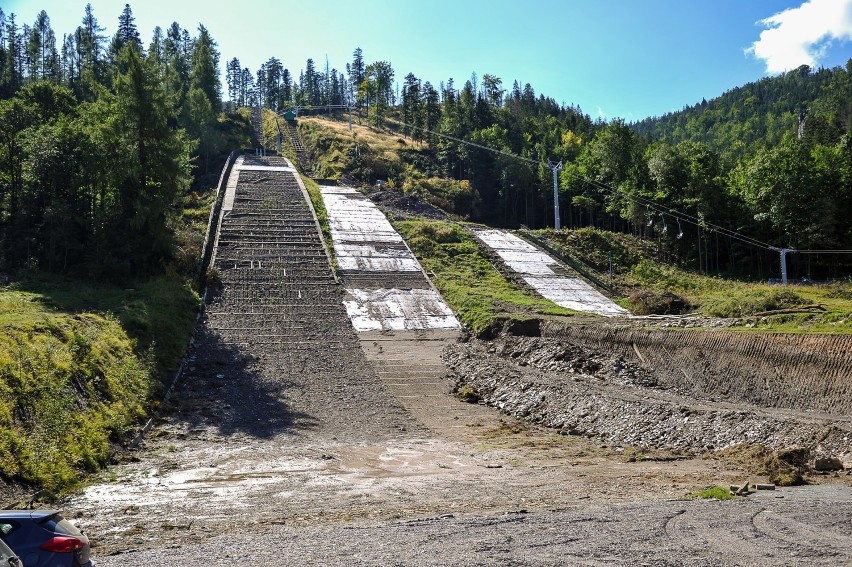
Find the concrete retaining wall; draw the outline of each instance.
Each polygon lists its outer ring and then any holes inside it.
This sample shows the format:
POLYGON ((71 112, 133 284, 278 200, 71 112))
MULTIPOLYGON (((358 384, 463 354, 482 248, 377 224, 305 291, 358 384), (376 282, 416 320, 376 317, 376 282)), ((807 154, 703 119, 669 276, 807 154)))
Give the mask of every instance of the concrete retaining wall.
POLYGON ((697 397, 719 401, 746 402, 766 407, 785 408, 849 416, 852 412, 852 336, 836 335, 799 335, 688 330, 647 330, 626 326, 545 322, 542 327, 542 336, 562 338, 589 348, 618 351, 627 359, 652 370, 659 384, 697 397))

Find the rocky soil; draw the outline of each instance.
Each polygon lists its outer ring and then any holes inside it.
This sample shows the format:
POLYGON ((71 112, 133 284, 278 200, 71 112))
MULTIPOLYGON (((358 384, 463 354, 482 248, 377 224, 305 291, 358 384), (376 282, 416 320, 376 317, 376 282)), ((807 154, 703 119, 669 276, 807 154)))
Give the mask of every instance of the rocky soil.
POLYGON ((815 454, 834 457, 846 462, 852 461, 852 416, 830 416, 784 409, 729 403, 687 396, 672 388, 660 388, 653 373, 625 359, 622 355, 591 350, 562 339, 505 335, 491 342, 475 340, 452 346, 445 351, 445 360, 455 376, 457 389, 466 388, 487 403, 507 413, 557 430, 562 433, 603 439, 608 442, 689 452, 715 451, 741 444, 762 444, 776 449, 802 445, 815 454))

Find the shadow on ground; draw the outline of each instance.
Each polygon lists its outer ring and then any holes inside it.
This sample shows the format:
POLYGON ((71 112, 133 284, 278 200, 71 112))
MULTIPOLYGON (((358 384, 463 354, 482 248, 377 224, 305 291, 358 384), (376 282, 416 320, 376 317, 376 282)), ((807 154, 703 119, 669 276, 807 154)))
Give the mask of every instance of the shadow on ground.
POLYGON ((177 423, 184 422, 190 429, 215 428, 219 434, 226 436, 241 433, 254 437, 266 439, 282 434, 293 434, 317 427, 317 420, 309 414, 294 410, 289 400, 299 389, 299 385, 292 380, 286 362, 270 358, 253 355, 248 347, 225 343, 219 334, 210 330, 202 319, 194 346, 190 350, 183 376, 179 379, 169 403, 164 406, 164 413, 177 423))

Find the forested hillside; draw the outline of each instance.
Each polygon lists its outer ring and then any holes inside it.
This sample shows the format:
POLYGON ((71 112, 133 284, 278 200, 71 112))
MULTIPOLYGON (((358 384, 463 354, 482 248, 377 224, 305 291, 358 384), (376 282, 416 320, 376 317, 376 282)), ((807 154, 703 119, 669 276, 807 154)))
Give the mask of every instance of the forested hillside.
POLYGON ((704 142, 731 164, 740 158, 753 154, 762 148, 777 146, 792 132, 798 133, 800 123, 802 127, 801 135, 807 140, 818 143, 830 143, 838 139, 852 127, 852 101, 849 97, 849 74, 852 70, 851 61, 845 70, 823 68, 816 70, 804 66, 776 77, 769 77, 733 89, 709 101, 703 100, 699 103, 660 117, 650 117, 630 125, 634 131, 652 140, 675 144, 688 140, 704 142))
POLYGON ((161 271, 176 251, 172 223, 187 194, 194 176, 220 167, 218 154, 226 145, 219 117, 221 106, 218 53, 215 41, 202 25, 194 36, 174 22, 164 31, 158 27, 145 50, 129 4, 121 13, 115 34, 108 39, 89 5, 85 6, 79 28, 62 35, 61 46, 44 10, 32 25, 20 25, 13 14, 0 14, 0 242, 0 265, 12 270, 25 266, 113 279, 144 276, 161 271))

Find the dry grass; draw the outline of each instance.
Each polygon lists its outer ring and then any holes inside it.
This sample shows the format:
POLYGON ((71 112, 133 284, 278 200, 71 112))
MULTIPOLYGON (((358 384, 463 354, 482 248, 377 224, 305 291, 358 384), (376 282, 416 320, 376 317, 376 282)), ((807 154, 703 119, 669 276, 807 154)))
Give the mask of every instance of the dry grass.
POLYGON ((326 129, 341 142, 347 142, 352 145, 358 142, 365 143, 383 159, 394 160, 398 159, 396 151, 409 143, 396 133, 388 131, 380 131, 371 126, 364 124, 358 124, 353 115, 352 131, 349 130, 348 119, 332 119, 325 117, 310 116, 312 117, 300 117, 298 121, 326 129))

